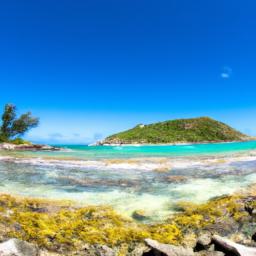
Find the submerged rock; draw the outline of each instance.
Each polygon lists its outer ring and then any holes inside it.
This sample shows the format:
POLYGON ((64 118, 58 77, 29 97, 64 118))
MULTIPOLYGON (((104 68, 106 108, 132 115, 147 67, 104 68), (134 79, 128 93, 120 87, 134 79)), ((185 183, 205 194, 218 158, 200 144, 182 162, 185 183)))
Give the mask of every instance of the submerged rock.
POLYGON ((154 169, 154 172, 163 173, 169 172, 171 169, 170 167, 162 166, 164 167, 159 167, 154 169))
POLYGON ((17 239, 11 239, 9 240, 4 242, 0 244, 0 255, 3 256, 39 256, 39 250, 37 246, 21 240, 17 239))
POLYGON ((177 183, 186 182, 188 179, 188 177, 184 176, 167 176, 165 180, 168 182, 173 183, 177 183))
POLYGON ((133 212, 132 217, 137 220, 140 220, 141 221, 149 218, 150 216, 143 210, 137 210, 133 212))
POLYGON ((27 144, 23 144, 21 145, 17 145, 15 148, 15 150, 21 150, 38 151, 58 151, 62 149, 58 147, 49 146, 49 145, 32 144, 32 145, 27 144))
POLYGON ((108 179, 102 179, 82 178, 78 178, 67 176, 59 176, 58 179, 59 180, 64 183, 76 186, 77 185, 87 187, 105 186, 108 187, 132 187, 134 188, 139 187, 140 183, 139 181, 135 180, 118 179, 114 180, 108 179))
POLYGON ((193 252, 192 248, 185 248, 181 246, 176 246, 167 244, 163 244, 151 239, 145 239, 146 244, 151 248, 152 248, 152 252, 150 254, 149 252, 143 255, 156 255, 173 256, 194 256, 194 252, 193 252))

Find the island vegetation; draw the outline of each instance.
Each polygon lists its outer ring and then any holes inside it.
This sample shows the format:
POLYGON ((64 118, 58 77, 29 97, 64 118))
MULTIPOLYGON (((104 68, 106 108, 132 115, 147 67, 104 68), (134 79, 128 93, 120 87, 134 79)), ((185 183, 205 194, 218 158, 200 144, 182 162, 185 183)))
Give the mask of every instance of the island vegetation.
POLYGON ((6 104, 1 118, 0 135, 0 142, 9 142, 15 144, 21 144, 28 143, 21 138, 24 134, 32 128, 36 127, 39 123, 39 119, 37 117, 33 117, 31 113, 32 112, 29 112, 22 114, 18 117, 17 116, 17 109, 15 105, 11 104, 6 104))
POLYGON ((180 143, 186 143, 191 142, 195 143, 206 142, 216 142, 235 141, 239 141, 248 140, 250 137, 242 133, 223 123, 208 117, 199 117, 201 118, 179 119, 155 123, 146 125, 140 124, 129 130, 118 133, 110 136, 105 139, 102 143, 105 144, 157 144, 180 143))

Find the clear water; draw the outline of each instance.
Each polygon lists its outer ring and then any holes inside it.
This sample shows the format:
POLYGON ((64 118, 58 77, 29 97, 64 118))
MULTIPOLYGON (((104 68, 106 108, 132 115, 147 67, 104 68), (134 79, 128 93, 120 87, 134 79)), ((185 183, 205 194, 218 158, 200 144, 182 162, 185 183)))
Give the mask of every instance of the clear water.
MULTIPOLYGON (((126 158, 149 157, 158 157, 187 156, 210 155, 208 154, 232 153, 241 151, 256 150, 256 141, 249 141, 247 142, 217 143, 211 144, 200 144, 178 145, 168 145, 160 146, 162 145, 146 146, 98 146, 76 145, 58 145, 68 150, 67 151, 45 152, 35 152, 31 155, 37 156, 56 157, 80 159, 92 159, 115 158, 126 158)), ((26 155, 30 155, 30 153, 23 153, 26 155)))
POLYGON ((170 146, 125 146, 121 147, 103 146, 96 147, 80 146, 65 146, 66 150, 58 152, 0 152, 2 156, 10 155, 11 159, 0 159, 0 192, 17 194, 27 196, 57 199, 69 199, 81 205, 110 205, 123 214, 129 216, 136 210, 144 210, 150 217, 149 221, 161 221, 172 213, 176 202, 181 201, 203 202, 212 197, 232 193, 237 190, 246 188, 256 182, 256 141, 240 143, 230 143, 170 146), (175 181, 176 176, 182 177, 180 181, 175 181))

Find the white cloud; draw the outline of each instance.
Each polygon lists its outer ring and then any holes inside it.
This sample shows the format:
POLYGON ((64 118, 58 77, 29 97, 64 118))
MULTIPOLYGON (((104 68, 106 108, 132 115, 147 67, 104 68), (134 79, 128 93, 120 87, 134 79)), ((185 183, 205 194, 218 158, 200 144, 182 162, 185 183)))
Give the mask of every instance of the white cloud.
POLYGON ((222 69, 221 76, 223 79, 229 79, 232 74, 232 68, 225 66, 227 67, 223 67, 222 69))
POLYGON ((64 137, 63 134, 59 133, 51 133, 47 136, 49 136, 49 138, 63 138, 64 137))
POLYGON ((229 78, 231 76, 229 74, 225 73, 221 73, 221 77, 224 78, 229 78))

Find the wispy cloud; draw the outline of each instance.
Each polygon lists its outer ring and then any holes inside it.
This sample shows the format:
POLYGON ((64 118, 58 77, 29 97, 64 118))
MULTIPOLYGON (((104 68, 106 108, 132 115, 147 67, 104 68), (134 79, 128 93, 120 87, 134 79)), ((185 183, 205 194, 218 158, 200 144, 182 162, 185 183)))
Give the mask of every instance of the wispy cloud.
POLYGON ((229 78, 230 76, 230 74, 226 73, 221 73, 221 77, 225 79, 229 78))
POLYGON ((90 136, 86 136, 79 133, 70 133, 72 134, 66 133, 62 133, 56 132, 58 133, 50 133, 39 136, 37 135, 31 135, 25 136, 25 138, 31 141, 36 143, 51 144, 89 144, 97 141, 102 139, 103 135, 100 133, 95 133, 90 136))
POLYGON ((224 79, 229 79, 231 77, 232 73, 232 68, 227 66, 222 68, 221 77, 224 79))
POLYGON ((102 139, 104 137, 103 134, 99 133, 95 133, 93 137, 94 142, 95 141, 98 141, 102 139))
POLYGON ((51 133, 47 136, 49 136, 49 138, 63 138, 64 137, 63 134, 59 133, 51 133))

